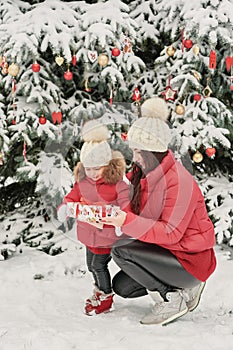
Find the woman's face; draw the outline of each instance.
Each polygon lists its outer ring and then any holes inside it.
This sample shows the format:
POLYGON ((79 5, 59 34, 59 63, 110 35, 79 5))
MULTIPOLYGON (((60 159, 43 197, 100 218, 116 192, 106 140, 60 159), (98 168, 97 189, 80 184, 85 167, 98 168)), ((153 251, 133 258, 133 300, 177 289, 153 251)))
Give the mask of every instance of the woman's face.
POLYGON ((98 181, 102 176, 103 175, 104 167, 86 167, 84 168, 85 170, 86 176, 90 178, 94 181, 98 181))
POLYGON ((140 150, 138 149, 132 149, 133 153, 133 162, 137 164, 142 170, 145 170, 145 163, 140 150))

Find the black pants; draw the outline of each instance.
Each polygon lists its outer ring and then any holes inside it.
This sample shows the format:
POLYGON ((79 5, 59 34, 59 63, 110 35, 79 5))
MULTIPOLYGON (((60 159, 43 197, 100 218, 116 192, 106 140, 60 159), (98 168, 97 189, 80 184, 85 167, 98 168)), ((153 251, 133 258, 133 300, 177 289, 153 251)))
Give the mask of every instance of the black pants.
POLYGON ((111 259, 111 255, 109 254, 95 254, 92 252, 87 248, 86 249, 86 261, 88 269, 92 274, 93 276, 95 285, 102 291, 107 294, 111 292, 112 288, 111 283, 111 279, 110 274, 108 268, 108 263, 109 263, 111 259))
POLYGON ((142 296, 147 294, 147 290, 153 291, 157 290, 165 298, 167 292, 178 288, 191 288, 200 283, 201 282, 187 272, 172 253, 168 250, 156 245, 126 238, 126 239, 117 242, 112 249, 112 258, 121 269, 113 278, 113 289, 115 293, 125 298, 132 298, 142 296))

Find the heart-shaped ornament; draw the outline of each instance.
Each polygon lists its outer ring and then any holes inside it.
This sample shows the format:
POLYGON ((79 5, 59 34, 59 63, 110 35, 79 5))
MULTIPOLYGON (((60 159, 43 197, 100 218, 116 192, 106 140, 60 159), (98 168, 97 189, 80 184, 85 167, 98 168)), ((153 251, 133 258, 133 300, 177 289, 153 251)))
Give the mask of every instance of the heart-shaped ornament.
POLYGON ((93 63, 97 60, 98 55, 97 51, 93 51, 89 50, 87 54, 88 58, 92 64, 93 63))
POLYGON ((60 67, 63 63, 64 61, 64 58, 63 57, 59 55, 60 56, 56 56, 55 61, 60 67))

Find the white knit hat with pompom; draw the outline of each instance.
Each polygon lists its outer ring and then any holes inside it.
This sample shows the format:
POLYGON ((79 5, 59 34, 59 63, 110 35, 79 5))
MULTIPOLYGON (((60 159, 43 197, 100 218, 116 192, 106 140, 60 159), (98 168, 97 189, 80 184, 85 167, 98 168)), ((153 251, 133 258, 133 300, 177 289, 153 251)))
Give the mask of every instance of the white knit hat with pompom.
POLYGON ((130 148, 134 148, 142 150, 157 152, 163 152, 168 149, 168 145, 171 140, 171 132, 169 127, 166 122, 169 115, 169 111, 166 103, 163 98, 154 97, 147 100, 142 104, 141 109, 141 113, 142 117, 136 120, 132 125, 129 130, 128 135, 128 139, 130 148))
POLYGON ((97 167, 104 166, 108 165, 112 157, 112 152, 110 147, 107 141, 109 137, 109 132, 108 128, 97 120, 90 120, 83 125, 82 132, 82 136, 84 143, 81 149, 80 156, 80 161, 82 162, 84 167, 97 167))

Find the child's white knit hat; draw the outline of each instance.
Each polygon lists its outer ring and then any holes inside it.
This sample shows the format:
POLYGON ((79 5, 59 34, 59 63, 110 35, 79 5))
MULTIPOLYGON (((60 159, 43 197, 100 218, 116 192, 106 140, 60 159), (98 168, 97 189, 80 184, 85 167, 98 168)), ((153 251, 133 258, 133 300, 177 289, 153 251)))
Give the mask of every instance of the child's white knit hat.
POLYGON ((158 152, 163 152, 168 149, 168 145, 171 140, 171 132, 169 127, 166 121, 169 115, 169 111, 166 103, 163 98, 154 97, 147 100, 142 104, 141 109, 141 113, 142 117, 136 120, 132 125, 129 130, 128 135, 128 139, 130 148, 134 148, 142 150, 158 152))
POLYGON ((82 136, 84 143, 81 149, 80 156, 80 160, 83 164, 84 167, 97 167, 104 166, 108 165, 112 157, 112 152, 110 146, 107 141, 109 137, 109 131, 107 127, 103 124, 102 124, 97 120, 90 120, 83 125, 82 132, 82 136))

